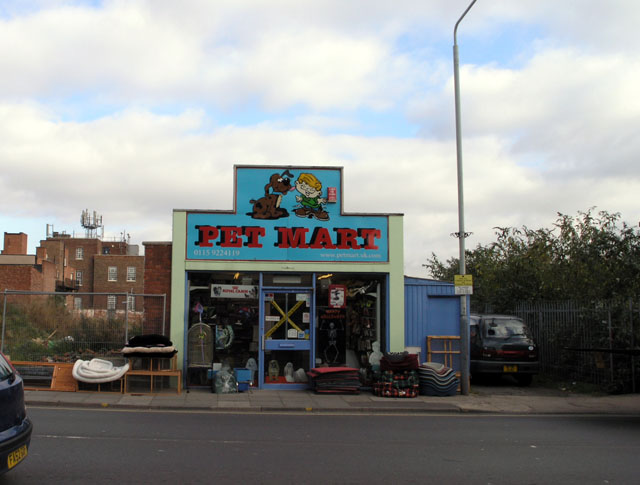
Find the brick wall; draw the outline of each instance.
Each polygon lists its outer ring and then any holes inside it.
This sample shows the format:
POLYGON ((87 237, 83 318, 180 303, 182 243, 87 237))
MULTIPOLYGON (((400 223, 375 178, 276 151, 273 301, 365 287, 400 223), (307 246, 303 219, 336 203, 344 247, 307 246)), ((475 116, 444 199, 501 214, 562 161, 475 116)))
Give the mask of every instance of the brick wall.
POLYGON ((99 239, 81 238, 74 238, 64 241, 67 257, 68 265, 74 268, 75 272, 82 271, 82 286, 77 287, 78 291, 83 292, 91 292, 96 291, 93 284, 94 276, 94 257, 98 255, 102 255, 102 243, 99 239), (80 255, 77 253, 79 248, 82 250, 80 255))
POLYGON ((10 233, 4 232, 4 248, 1 254, 22 255, 27 255, 28 238, 27 234, 23 233, 10 233))
POLYGON ((56 266, 52 262, 46 261, 41 262, 42 274, 42 287, 39 291, 47 292, 51 292, 55 291, 56 287, 56 266))
POLYGON ((171 292, 171 274, 172 246, 172 242, 143 242, 145 267, 144 276, 144 294, 166 294, 166 305, 165 309, 167 318, 167 324, 169 323, 171 292))
POLYGON ((46 261, 41 265, 0 265, 0 291, 7 289, 11 290, 30 291, 38 291, 51 292, 55 291, 55 264, 46 261))
MULTIPOLYGON (((93 292, 117 293, 131 293, 142 294, 144 290, 144 256, 111 255, 96 255, 93 259, 93 292), (109 267, 115 267, 117 272, 116 281, 109 281, 108 277, 109 267), (134 267, 136 272, 135 281, 127 281, 128 267, 134 267)), ((106 308, 107 296, 96 296, 94 301, 96 302, 96 308, 106 308)), ((122 298, 118 298, 118 309, 122 308, 122 298)))
POLYGON ((56 289, 56 271, 55 264, 45 260, 42 264, 30 268, 30 275, 31 279, 30 286, 31 286, 30 291, 54 292, 56 289))
POLYGON ((0 265, 0 290, 2 291, 6 289, 13 290, 31 291, 31 266, 21 265, 0 265))

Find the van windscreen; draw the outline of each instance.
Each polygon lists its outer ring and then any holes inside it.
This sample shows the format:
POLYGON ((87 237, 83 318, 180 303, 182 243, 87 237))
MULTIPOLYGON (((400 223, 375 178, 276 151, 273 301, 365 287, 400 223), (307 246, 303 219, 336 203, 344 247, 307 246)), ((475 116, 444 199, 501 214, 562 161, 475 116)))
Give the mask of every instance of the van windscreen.
POLYGON ((527 329, 523 321, 515 319, 493 319, 485 322, 485 336, 493 338, 497 338, 506 339, 514 337, 524 337, 528 336, 527 329))

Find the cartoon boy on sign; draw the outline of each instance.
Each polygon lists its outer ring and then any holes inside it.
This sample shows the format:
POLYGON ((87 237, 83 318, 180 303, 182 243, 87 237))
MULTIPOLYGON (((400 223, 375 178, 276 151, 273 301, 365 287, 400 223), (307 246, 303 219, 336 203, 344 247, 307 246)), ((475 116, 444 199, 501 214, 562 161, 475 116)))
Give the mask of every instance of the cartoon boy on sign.
POLYGON ((301 207, 297 208, 295 211, 296 216, 301 217, 314 218, 318 220, 325 221, 329 220, 329 214, 324 210, 323 206, 326 202, 326 198, 320 197, 322 192, 322 184, 313 174, 307 173, 301 173, 295 183, 295 188, 301 195, 296 195, 296 201, 300 203, 301 207))

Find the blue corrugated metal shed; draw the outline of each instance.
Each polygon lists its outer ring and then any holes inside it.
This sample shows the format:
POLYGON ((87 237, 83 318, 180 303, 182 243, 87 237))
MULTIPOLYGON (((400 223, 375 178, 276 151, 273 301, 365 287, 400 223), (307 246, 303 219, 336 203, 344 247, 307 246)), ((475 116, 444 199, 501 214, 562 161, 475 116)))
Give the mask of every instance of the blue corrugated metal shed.
POLYGON ((460 297, 455 294, 454 284, 440 281, 405 276, 405 346, 421 347, 421 360, 426 362, 427 350, 426 340, 428 336, 460 336, 460 297))

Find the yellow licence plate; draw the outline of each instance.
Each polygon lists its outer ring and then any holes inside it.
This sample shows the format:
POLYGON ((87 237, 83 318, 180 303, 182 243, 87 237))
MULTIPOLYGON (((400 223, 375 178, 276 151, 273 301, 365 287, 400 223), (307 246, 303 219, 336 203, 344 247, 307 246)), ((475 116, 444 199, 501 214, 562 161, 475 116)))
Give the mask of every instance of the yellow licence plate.
POLYGON ((516 365, 504 365, 503 368, 503 372, 517 372, 518 370, 518 366, 516 365))
POLYGON ((17 465, 21 461, 27 456, 28 451, 26 445, 23 446, 14 451, 9 453, 7 461, 8 469, 10 469, 17 465))

